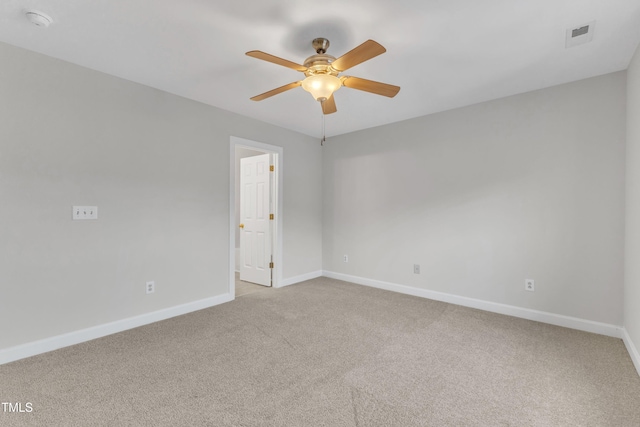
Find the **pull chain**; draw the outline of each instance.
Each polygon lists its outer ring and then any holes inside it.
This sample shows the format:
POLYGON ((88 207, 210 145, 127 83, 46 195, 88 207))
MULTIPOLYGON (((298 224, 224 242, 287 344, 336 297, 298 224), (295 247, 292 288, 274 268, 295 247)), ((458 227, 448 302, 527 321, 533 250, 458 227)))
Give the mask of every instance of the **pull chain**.
POLYGON ((325 141, 326 141, 325 130, 325 120, 324 107, 324 103, 326 100, 326 98, 321 98, 320 103, 321 103, 322 111, 321 113, 322 117, 322 137, 320 141, 321 145, 322 146, 323 146, 325 141))
POLYGON ((325 115, 323 111, 322 116, 322 133, 321 146, 323 146, 325 141, 326 141, 325 130, 325 115))

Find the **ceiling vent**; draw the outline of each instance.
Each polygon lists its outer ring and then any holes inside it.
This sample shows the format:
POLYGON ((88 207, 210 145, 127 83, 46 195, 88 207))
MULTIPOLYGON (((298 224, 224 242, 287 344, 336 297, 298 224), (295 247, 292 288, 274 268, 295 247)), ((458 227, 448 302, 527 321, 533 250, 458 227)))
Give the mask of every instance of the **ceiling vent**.
POLYGON ((595 21, 593 21, 582 25, 572 28, 566 30, 566 48, 572 47, 587 43, 592 41, 595 27, 595 21))

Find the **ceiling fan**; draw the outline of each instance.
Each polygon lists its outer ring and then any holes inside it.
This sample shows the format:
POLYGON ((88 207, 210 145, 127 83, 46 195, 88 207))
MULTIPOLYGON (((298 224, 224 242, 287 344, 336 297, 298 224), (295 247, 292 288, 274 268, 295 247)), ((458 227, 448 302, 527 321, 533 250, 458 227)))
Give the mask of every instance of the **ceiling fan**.
POLYGON ((330 43, 326 38, 316 38, 311 42, 316 54, 305 59, 304 66, 257 50, 247 52, 246 55, 299 71, 307 76, 302 80, 290 83, 251 98, 254 101, 259 101, 300 86, 305 90, 311 93, 314 99, 321 102, 323 114, 331 114, 337 111, 333 93, 343 86, 393 98, 399 92, 400 87, 392 85, 350 76, 338 75, 346 70, 386 52, 383 46, 372 40, 368 40, 340 57, 336 58, 326 53, 330 43))

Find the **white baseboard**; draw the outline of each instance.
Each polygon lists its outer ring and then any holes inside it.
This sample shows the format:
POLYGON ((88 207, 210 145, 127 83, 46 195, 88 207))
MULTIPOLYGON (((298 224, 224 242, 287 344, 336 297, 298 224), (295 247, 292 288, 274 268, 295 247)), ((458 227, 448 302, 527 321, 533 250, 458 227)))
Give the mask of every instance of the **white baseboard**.
POLYGON ((123 331, 188 313, 231 301, 235 298, 229 293, 222 295, 192 302, 140 315, 100 325, 60 335, 0 350, 0 365, 21 359, 77 344, 123 331))
POLYGON ((639 375, 640 375, 640 354, 637 348, 634 344, 629 335, 626 329, 627 328, 623 328, 623 340, 632 360, 633 363, 639 375))
POLYGON ((430 299, 482 310, 516 317, 540 322, 618 338, 623 338, 623 328, 619 326, 535 310, 470 298, 439 292, 416 288, 407 286, 328 271, 323 271, 323 276, 362 285, 430 299))
POLYGON ((285 279, 283 279, 278 287, 282 287, 287 286, 316 278, 323 276, 323 270, 317 270, 319 271, 312 272, 297 276, 285 279))

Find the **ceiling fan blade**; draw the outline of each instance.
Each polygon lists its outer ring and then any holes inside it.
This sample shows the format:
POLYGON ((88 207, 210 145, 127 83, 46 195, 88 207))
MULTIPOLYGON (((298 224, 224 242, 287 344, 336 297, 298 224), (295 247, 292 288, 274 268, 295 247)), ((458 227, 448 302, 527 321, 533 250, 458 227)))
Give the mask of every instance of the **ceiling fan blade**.
POLYGON ((350 76, 343 76, 341 79, 345 87, 365 91, 376 94, 386 96, 392 98, 399 92, 400 88, 401 87, 378 82, 350 76))
POLYGON ((382 45, 372 40, 367 40, 367 41, 358 46, 335 60, 331 65, 334 69, 340 72, 344 71, 352 67, 375 57, 387 51, 382 45))
POLYGON ((246 52, 246 55, 252 57, 266 61, 302 72, 307 71, 307 67, 278 57, 261 51, 253 50, 255 51, 246 52))
POLYGON ((325 115, 330 114, 337 112, 337 110, 334 97, 332 94, 330 97, 321 103, 323 112, 325 115))
POLYGON ((270 97, 286 91, 297 87, 301 85, 302 81, 296 81, 298 82, 293 82, 264 93, 250 98, 251 100, 256 101, 260 101, 270 97))

